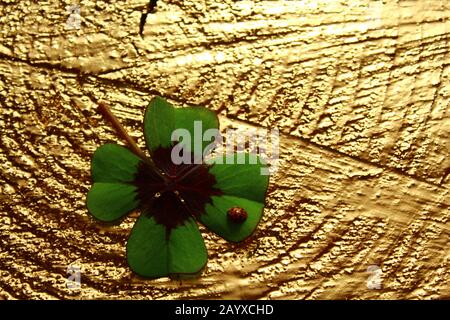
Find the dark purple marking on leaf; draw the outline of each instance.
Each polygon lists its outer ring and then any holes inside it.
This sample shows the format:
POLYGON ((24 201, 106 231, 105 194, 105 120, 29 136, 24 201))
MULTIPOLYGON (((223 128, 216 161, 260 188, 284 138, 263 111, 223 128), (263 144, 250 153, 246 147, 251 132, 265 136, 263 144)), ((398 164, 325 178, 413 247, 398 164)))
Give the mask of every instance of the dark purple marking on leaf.
POLYGON ((191 164, 183 164, 177 165, 172 162, 171 155, 172 148, 164 148, 160 147, 152 152, 152 158, 156 166, 165 174, 170 177, 177 177, 177 176, 181 177, 181 174, 188 171, 192 169, 197 165, 193 164, 194 160, 192 154, 190 154, 191 164))
POLYGON ((242 223, 247 219, 248 215, 247 211, 244 209, 240 207, 233 207, 229 209, 228 208, 227 214, 228 218, 233 222, 238 223, 242 223))
POLYGON ((189 217, 197 217, 205 212, 205 205, 211 202, 211 196, 222 194, 221 190, 214 188, 216 181, 215 176, 209 173, 209 166, 202 164, 174 164, 171 159, 172 148, 158 148, 152 154, 153 161, 157 167, 163 174, 163 179, 158 175, 152 167, 144 162, 140 164, 135 178, 134 183, 138 188, 138 197, 142 210, 154 217, 157 223, 165 225, 169 235, 171 229, 184 224, 189 217))
POLYGON ((166 227, 166 235, 168 236, 171 230, 176 227, 183 224, 190 216, 188 211, 177 194, 172 191, 165 191, 155 198, 151 205, 146 212, 155 218, 157 223, 162 224, 166 227))
POLYGON ((163 189, 165 185, 165 181, 161 176, 156 173, 154 168, 144 161, 141 161, 138 166, 138 169, 134 179, 134 183, 138 188, 138 197, 141 201, 141 203, 146 202, 151 199, 153 199, 155 195, 163 189))

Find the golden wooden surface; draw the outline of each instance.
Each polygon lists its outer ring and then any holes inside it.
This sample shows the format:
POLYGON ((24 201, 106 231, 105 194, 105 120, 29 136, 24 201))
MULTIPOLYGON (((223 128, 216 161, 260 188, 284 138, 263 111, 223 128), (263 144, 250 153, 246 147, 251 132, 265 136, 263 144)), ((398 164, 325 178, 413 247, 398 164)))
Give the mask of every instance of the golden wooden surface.
POLYGON ((157 12, 148 16, 143 39, 138 33, 139 20, 147 1, 80 1, 81 29, 66 30, 70 1, 1 1, 0 6, 0 130, 0 298, 59 298, 64 299, 115 298, 171 299, 176 298, 337 299, 421 299, 450 298, 450 195, 450 110, 450 0, 372 1, 303 0, 299 1, 159 1, 157 12), (200 103, 220 113, 222 127, 279 127, 282 132, 280 170, 271 179, 264 219, 254 236, 239 245, 230 244, 202 228, 209 254, 209 264, 201 277, 191 281, 143 280, 130 273, 125 260, 125 242, 137 214, 128 217, 122 225, 104 228, 89 218, 84 203, 90 185, 89 162, 93 151, 104 142, 117 140, 111 128, 96 114, 94 99, 108 100, 118 117, 143 146, 141 126, 145 105, 157 93, 179 105, 200 103), (71 290, 66 287, 66 270, 69 265, 82 267, 81 289, 71 290), (369 266, 379 266, 381 289, 368 289, 369 266))

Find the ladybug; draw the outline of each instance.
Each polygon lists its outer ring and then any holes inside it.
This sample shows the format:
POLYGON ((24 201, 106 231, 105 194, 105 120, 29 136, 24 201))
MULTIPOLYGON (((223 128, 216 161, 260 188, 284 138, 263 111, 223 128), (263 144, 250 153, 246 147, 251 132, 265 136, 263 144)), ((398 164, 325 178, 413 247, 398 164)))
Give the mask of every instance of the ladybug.
POLYGON ((227 215, 229 220, 236 223, 242 223, 247 219, 248 215, 247 211, 244 209, 240 207, 233 207, 229 209, 228 208, 227 215))

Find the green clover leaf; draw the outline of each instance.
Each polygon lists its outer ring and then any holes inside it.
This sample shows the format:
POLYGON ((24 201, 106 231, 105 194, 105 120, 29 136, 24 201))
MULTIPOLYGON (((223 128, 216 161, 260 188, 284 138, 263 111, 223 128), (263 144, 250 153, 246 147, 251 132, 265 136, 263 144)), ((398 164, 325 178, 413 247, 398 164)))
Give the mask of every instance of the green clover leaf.
POLYGON ((93 185, 87 196, 87 207, 92 216, 103 222, 111 222, 118 221, 133 210, 139 209, 141 214, 134 226, 127 243, 127 258, 130 268, 137 274, 145 277, 154 278, 166 276, 175 277, 198 274, 207 263, 207 251, 197 224, 199 222, 228 241, 239 242, 250 236, 256 228, 262 216, 269 176, 261 174, 261 170, 265 165, 260 158, 256 156, 256 163, 250 161, 251 154, 244 154, 244 163, 236 161, 239 154, 225 155, 209 161, 197 161, 203 158, 205 148, 213 141, 201 141, 199 149, 197 140, 187 141, 181 139, 172 142, 174 130, 181 129, 193 136, 202 135, 210 129, 218 129, 220 123, 215 113, 203 107, 176 108, 159 96, 150 102, 145 113, 144 122, 144 135, 150 154, 150 158, 140 156, 125 147, 115 144, 106 144, 99 147, 94 153, 91 164, 93 185), (171 158, 172 153, 178 144, 183 144, 183 154, 189 158, 191 162, 176 164, 171 158), (230 213, 239 214, 239 220, 233 220, 230 213), (201 123, 201 132, 195 124, 201 123))

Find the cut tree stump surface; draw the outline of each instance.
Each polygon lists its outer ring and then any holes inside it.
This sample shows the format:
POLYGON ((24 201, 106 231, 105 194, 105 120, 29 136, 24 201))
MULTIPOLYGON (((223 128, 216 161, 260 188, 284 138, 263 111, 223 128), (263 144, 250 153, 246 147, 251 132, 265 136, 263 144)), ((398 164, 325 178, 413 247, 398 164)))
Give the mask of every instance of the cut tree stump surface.
POLYGON ((33 2, 1 0, 0 5, 0 191, 0 299, 150 298, 155 299, 199 298, 272 299, 419 299, 450 298, 450 110, 450 0, 386 1, 333 1, 329 0, 277 1, 159 1, 156 12, 148 15, 142 38, 139 34, 139 21, 148 1, 80 1, 80 29, 68 30, 70 1, 33 2), (263 220, 254 235, 241 244, 231 244, 202 228, 209 255, 208 265, 199 279, 179 281, 166 279, 145 280, 132 273, 126 264, 125 243, 138 213, 133 213, 119 226, 105 227, 91 219, 85 207, 85 198, 90 186, 90 159, 95 149, 103 143, 118 141, 112 129, 96 112, 98 98, 107 101, 125 126, 144 149, 141 125, 146 104, 157 94, 178 105, 203 105, 219 113, 222 127, 281 129, 279 170, 271 177, 263 220), (67 289, 67 267, 81 267, 81 289, 67 289), (373 277, 378 277, 379 289, 369 288, 373 277))

